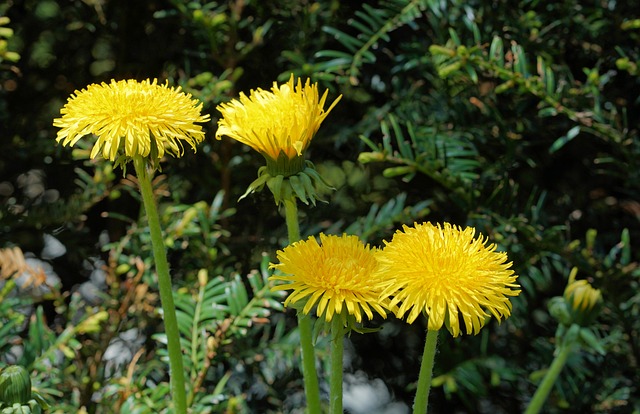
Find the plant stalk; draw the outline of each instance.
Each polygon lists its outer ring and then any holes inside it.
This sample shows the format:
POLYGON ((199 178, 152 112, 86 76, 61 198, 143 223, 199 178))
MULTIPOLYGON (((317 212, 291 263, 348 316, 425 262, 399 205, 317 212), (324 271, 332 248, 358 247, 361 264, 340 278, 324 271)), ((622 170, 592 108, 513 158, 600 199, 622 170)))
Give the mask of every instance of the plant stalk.
POLYGON ((413 414, 426 414, 428 409, 428 401, 433 371, 434 362, 437 344, 439 330, 427 330, 426 340, 423 352, 421 364, 413 410, 413 414))
MULTIPOLYGON (((307 414, 321 414, 321 407, 318 380, 315 364, 315 354, 312 339, 313 334, 312 321, 310 316, 298 311, 298 323, 301 345, 302 368, 307 406, 307 414)), ((289 244, 300 241, 300 233, 296 200, 293 196, 291 199, 283 201, 285 209, 285 216, 288 233, 289 244)))
POLYGON ((344 346, 343 342, 344 336, 344 330, 341 318, 339 314, 334 314, 331 326, 331 351, 330 364, 331 368, 330 379, 330 414, 343 414, 342 394, 343 392, 343 358, 344 346))
POLYGON ((143 158, 136 155, 133 160, 143 201, 144 208, 147 216, 158 281, 158 285, 163 314, 170 366, 170 386, 176 414, 186 414, 187 410, 183 362, 180 344, 180 337, 177 320, 166 252, 157 208, 152 187, 151 178, 143 158))
POLYGON ((557 354, 530 402, 524 414, 535 414, 539 413, 547 399, 550 392, 565 364, 571 352, 572 347, 571 344, 566 344, 559 346, 557 354))

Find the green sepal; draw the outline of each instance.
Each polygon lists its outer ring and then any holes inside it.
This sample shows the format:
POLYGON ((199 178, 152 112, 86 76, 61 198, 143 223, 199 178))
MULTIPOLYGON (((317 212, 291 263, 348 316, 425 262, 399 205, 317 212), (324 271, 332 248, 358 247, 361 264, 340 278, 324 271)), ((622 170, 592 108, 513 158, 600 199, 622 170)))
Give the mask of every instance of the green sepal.
POLYGON ((594 332, 589 328, 580 328, 579 338, 580 340, 580 344, 583 348, 587 350, 596 352, 601 355, 606 355, 607 352, 602 345, 602 344, 594 332))
POLYGON ((603 346, 601 342, 596 335, 590 328, 582 327, 579 332, 579 338, 583 348, 594 351, 601 355, 605 355, 606 351, 603 346))
POLYGON ((265 155, 266 164, 266 168, 269 174, 272 176, 282 175, 286 177, 298 174, 300 172, 305 168, 305 160, 303 156, 295 156, 294 158, 290 158, 281 150, 276 160, 275 160, 265 155))
MULTIPOLYGON (((344 328, 345 334, 349 335, 354 332, 361 334, 371 333, 380 331, 383 327, 371 328, 364 327, 363 322, 357 322, 354 315, 349 314, 345 304, 340 314, 334 314, 332 318, 341 318, 341 324, 344 328)), ((314 341, 320 333, 330 334, 331 330, 332 321, 327 321, 324 314, 318 315, 314 325, 314 341)))
MULTIPOLYGON (((258 170, 258 178, 253 181, 239 200, 254 192, 261 191, 266 185, 274 196, 275 203, 279 206, 283 201, 296 197, 307 205, 311 204, 316 205, 316 200, 324 201, 321 196, 336 189, 328 184, 316 170, 314 165, 309 161, 304 161, 301 156, 294 159, 296 163, 302 160, 304 168, 293 174, 288 174, 294 170, 288 169, 282 153, 277 162, 272 160, 258 170), (274 171, 281 171, 286 173, 273 175, 274 171)), ((294 164, 287 164, 290 166, 294 164)))
POLYGON ((580 331, 580 326, 576 324, 572 324, 567 331, 565 337, 567 341, 575 342, 578 340, 580 331))
POLYGON ((258 174, 258 178, 251 183, 245 192, 238 200, 239 201, 246 197, 250 194, 254 192, 258 192, 262 190, 267 181, 270 177, 266 172, 266 167, 259 167, 258 174))
MULTIPOLYGON (((331 321, 326 321, 325 314, 317 315, 317 306, 315 306, 307 313, 303 311, 307 301, 300 301, 286 306, 295 309, 297 314, 304 313, 314 318, 313 322, 312 341, 315 347, 321 334, 330 334, 331 330, 331 321)), ((363 334, 376 332, 380 331, 383 327, 371 328, 364 327, 363 322, 357 322, 354 316, 349 314, 345 304, 340 314, 334 314, 332 318, 340 318, 346 334, 349 335, 353 332, 363 334)))
POLYGON ((570 308, 563 297, 554 297, 549 300, 547 307, 549 311, 550 315, 555 319, 561 324, 566 326, 570 326, 573 321, 572 314, 570 308))
POLYGON ((278 195, 280 195, 287 190, 283 187, 284 181, 284 176, 280 175, 275 176, 271 176, 267 181, 267 186, 272 193, 276 198, 276 204, 279 204, 278 195))
POLYGON ((306 193, 307 195, 307 189, 303 183, 303 177, 309 178, 303 174, 298 174, 300 175, 295 175, 288 177, 288 179, 293 190, 296 195, 303 203, 308 204, 307 198, 306 193))
POLYGON ((133 158, 127 156, 124 154, 118 154, 115 160, 114 161, 114 168, 116 168, 121 167, 123 171, 123 177, 126 176, 126 171, 127 163, 131 161, 132 159, 133 158))
MULTIPOLYGON (((306 194, 313 194, 316 192, 316 188, 314 185, 310 175, 306 174, 299 174, 300 181, 306 194)), ((327 185, 326 191, 323 187, 320 192, 328 192, 333 189, 327 185)), ((320 179, 322 184, 326 184, 322 178, 318 174, 318 179, 320 179)), ((307 169, 304 170, 309 174, 311 170, 307 171, 307 169)))

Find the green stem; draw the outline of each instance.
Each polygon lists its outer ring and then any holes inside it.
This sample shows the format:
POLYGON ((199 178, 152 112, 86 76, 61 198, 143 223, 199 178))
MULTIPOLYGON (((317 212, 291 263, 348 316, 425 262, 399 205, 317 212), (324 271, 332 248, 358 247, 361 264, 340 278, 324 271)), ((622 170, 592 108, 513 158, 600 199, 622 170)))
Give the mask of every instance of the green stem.
POLYGON ((427 330, 426 340, 423 352, 421 365, 417 387, 413 410, 413 414, 426 414, 428 409, 428 401, 433 371, 434 362, 437 344, 439 330, 427 330))
POLYGON ((558 352, 529 404, 524 414, 536 414, 540 412, 558 376, 562 370, 571 352, 572 348, 571 344, 559 345, 558 352))
POLYGON ((285 209, 285 217, 288 233, 288 240, 290 244, 295 242, 300 241, 301 237, 299 228, 298 215, 298 211, 297 204, 295 198, 290 199, 292 200, 284 200, 283 202, 285 209))
POLYGON ((311 316, 299 312, 298 317, 298 322, 301 345, 301 352, 303 367, 303 373, 305 388, 305 394, 307 402, 307 414, 321 414, 321 407, 318 380, 315 364, 315 353, 312 341, 313 332, 311 316))
POLYGON ((137 155, 133 160, 147 217, 158 279, 158 284, 163 312, 163 318, 165 327, 170 366, 170 385, 176 414, 186 414, 187 410, 184 373, 178 326, 174 303, 168 264, 159 217, 153 192, 151 180, 144 159, 137 155))
MULTIPOLYGON (((318 380, 315 364, 315 354, 312 340, 313 332, 311 316, 298 312, 298 322, 301 345, 302 370, 305 388, 305 393, 307 404, 307 410, 308 414, 321 414, 321 407, 318 380)), ((293 243, 300 240, 300 234, 298 218, 298 212, 295 198, 283 201, 285 209, 285 215, 288 232, 289 243, 293 243)))
POLYGON ((342 396, 343 376, 343 342, 344 332, 341 315, 335 313, 331 325, 331 355, 330 364, 331 368, 330 379, 330 414, 343 414, 342 396))

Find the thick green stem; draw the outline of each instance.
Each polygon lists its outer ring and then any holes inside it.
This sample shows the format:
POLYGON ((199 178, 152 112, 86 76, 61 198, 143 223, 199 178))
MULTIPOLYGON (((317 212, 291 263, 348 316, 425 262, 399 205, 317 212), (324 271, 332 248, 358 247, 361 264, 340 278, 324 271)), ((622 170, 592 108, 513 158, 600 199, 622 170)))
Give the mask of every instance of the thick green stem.
POLYGON ((547 399, 550 392, 565 364, 568 357, 571 353, 572 348, 571 344, 565 344, 558 347, 558 352, 529 404, 524 414, 535 414, 539 413, 547 399))
POLYGON ((343 388, 343 349, 344 331, 340 315, 334 314, 331 326, 331 355, 330 364, 331 368, 330 377, 330 414, 343 414, 342 396, 343 388))
POLYGON ((426 414, 428 409, 428 401, 433 371, 434 362, 437 344, 439 330, 427 330, 426 340, 423 352, 421 365, 413 409, 413 414, 426 414))
MULTIPOLYGON (((318 385, 318 375, 316 372, 316 363, 315 352, 313 348, 313 329, 310 316, 299 312, 298 315, 298 329, 300 333, 300 345, 302 356, 302 376, 304 379, 304 391, 307 398, 307 412, 310 414, 319 414, 322 412, 320 402, 320 389, 318 385)), ((289 243, 294 243, 300 240, 300 225, 298 222, 298 207, 296 204, 296 199, 292 197, 290 200, 284 200, 284 205, 285 219, 287 223, 287 230, 289 237, 289 243)))
POLYGON ((163 313, 163 317, 166 335, 170 366, 170 383, 175 412, 177 414, 186 414, 187 410, 184 373, 182 355, 180 346, 179 331, 174 303, 165 245, 163 240, 160 222, 152 187, 151 179, 143 157, 136 156, 133 160, 148 221, 150 235, 158 280, 158 284, 163 313))
POLYGON ((305 387, 305 394, 307 402, 307 414, 319 414, 322 412, 321 408, 320 397, 317 373, 315 365, 315 353, 312 341, 313 332, 311 316, 299 312, 298 317, 298 322, 301 345, 301 352, 303 368, 303 375, 305 387))
POLYGON ((285 209, 285 218, 287 227, 288 235, 288 240, 290 244, 295 242, 300 241, 301 237, 299 228, 298 215, 298 211, 297 204, 295 198, 283 201, 285 209))
MULTIPOLYGON (((307 410, 308 414, 321 414, 321 407, 318 380, 315 364, 315 354, 312 340, 313 332, 311 316, 298 312, 298 322, 301 345, 302 366, 302 370, 305 388, 305 394, 307 402, 307 410)), ((298 218, 298 212, 295 198, 288 200, 284 200, 285 215, 288 232, 289 243, 293 243, 300 240, 300 234, 298 218)))

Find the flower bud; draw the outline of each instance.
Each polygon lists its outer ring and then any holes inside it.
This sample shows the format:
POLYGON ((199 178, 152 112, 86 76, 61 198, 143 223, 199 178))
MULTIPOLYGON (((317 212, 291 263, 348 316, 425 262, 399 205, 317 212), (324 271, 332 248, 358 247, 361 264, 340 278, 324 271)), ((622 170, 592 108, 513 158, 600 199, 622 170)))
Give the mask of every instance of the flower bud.
POLYGON ((574 280, 577 273, 577 268, 573 268, 570 274, 569 280, 563 296, 571 313, 574 322, 582 326, 586 326, 593 322, 599 311, 602 298, 600 290, 592 287, 587 280, 574 280))
POLYGON ((21 366, 9 366, 3 370, 0 376, 0 402, 9 406, 16 404, 27 404, 31 397, 31 382, 29 374, 25 368, 21 366))

